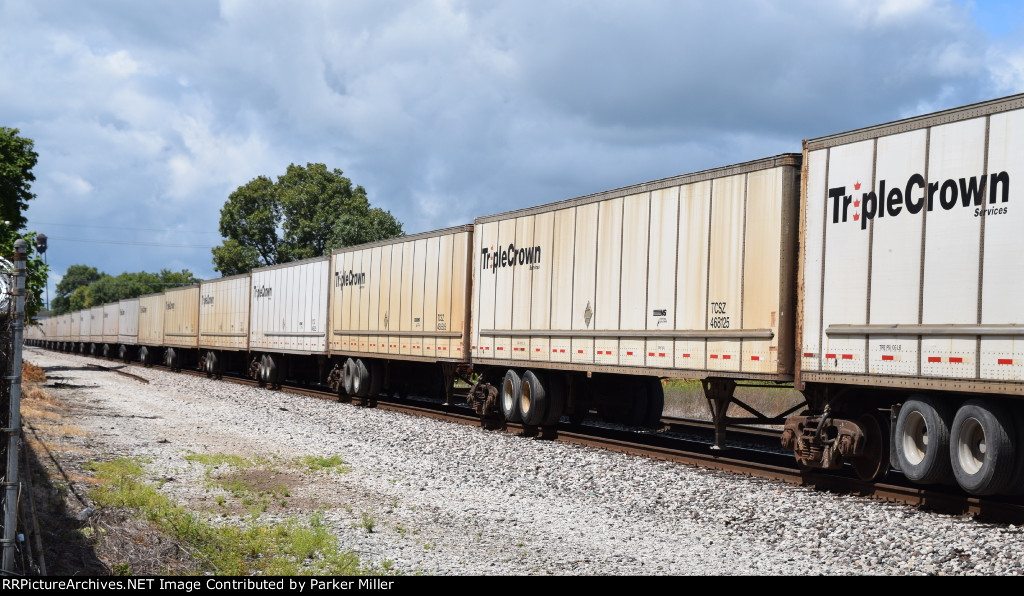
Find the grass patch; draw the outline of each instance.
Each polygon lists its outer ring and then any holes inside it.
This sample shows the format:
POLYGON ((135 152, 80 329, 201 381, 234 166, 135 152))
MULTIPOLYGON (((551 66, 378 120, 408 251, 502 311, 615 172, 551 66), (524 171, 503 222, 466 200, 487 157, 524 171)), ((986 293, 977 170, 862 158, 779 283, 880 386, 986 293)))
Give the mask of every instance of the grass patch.
POLYGON ((324 470, 335 473, 347 473, 352 470, 347 466, 339 455, 333 455, 328 457, 307 456, 297 459, 297 465, 304 467, 310 472, 314 472, 324 470))
POLYGON ((228 465, 236 468, 240 468, 249 464, 250 460, 237 455, 215 454, 197 454, 193 453, 185 456, 184 460, 194 463, 198 463, 206 466, 215 467, 222 465, 228 465))
POLYGON ((158 526, 194 554, 201 567, 198 572, 237 576, 254 575, 361 575, 394 573, 387 562, 377 566, 366 566, 355 553, 340 548, 336 539, 325 527, 318 513, 306 520, 292 519, 273 526, 258 523, 254 517, 242 526, 216 526, 202 515, 176 505, 143 480, 144 470, 142 460, 122 458, 110 462, 92 463, 89 467, 102 484, 89 494, 101 506, 137 509, 143 517, 158 526))
MULTIPOLYGON (((228 493, 253 515, 265 513, 272 503, 276 503, 283 507, 288 506, 285 498, 291 496, 287 483, 281 481, 282 476, 267 459, 249 459, 237 455, 215 454, 190 454, 184 457, 189 462, 199 463, 208 467, 206 474, 208 486, 215 487, 228 493), (213 470, 225 468, 215 474, 213 470)), ((226 498, 220 494, 215 500, 221 508, 227 505, 226 498)))

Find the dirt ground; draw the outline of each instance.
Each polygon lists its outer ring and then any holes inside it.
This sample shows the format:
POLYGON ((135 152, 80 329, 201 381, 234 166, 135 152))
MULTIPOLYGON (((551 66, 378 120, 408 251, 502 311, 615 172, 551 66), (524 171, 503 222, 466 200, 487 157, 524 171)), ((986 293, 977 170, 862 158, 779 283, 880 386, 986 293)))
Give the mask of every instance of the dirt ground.
POLYGON ((35 515, 34 524, 27 506, 20 520, 28 526, 31 552, 22 552, 23 570, 55 576, 122 575, 129 572, 134 575, 153 575, 188 573, 198 567, 182 546, 174 543, 150 523, 137 518, 131 510, 95 507, 87 495, 96 482, 86 467, 88 463, 104 456, 105 445, 77 425, 85 409, 71 401, 54 398, 56 391, 76 389, 60 381, 60 369, 39 369, 27 364, 24 376, 22 409, 24 459, 30 472, 32 506, 35 515), (43 544, 41 557, 33 545, 43 544), (35 529, 39 529, 37 543, 35 529))

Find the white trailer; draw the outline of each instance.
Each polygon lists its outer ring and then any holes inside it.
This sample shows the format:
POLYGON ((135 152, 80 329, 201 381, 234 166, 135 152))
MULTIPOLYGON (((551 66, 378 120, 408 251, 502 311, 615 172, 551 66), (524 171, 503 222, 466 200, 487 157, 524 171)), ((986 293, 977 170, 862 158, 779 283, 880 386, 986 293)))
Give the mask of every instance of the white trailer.
MULTIPOLYGON (((309 367, 309 361, 297 356, 316 356, 317 367, 326 367, 328 319, 328 291, 330 258, 326 256, 256 269, 251 272, 251 285, 249 347, 254 359, 249 369, 260 383, 276 386, 298 366, 309 367)), ((323 372, 314 376, 322 379, 327 373, 323 372)))
POLYGON ((135 359, 138 342, 139 328, 139 298, 121 299, 118 304, 118 337, 117 341, 119 345, 118 357, 126 362, 135 359))
POLYGON ((103 305, 91 307, 87 312, 90 321, 89 326, 89 340, 90 344, 88 352, 98 356, 100 346, 102 345, 103 337, 103 305))
MULTIPOLYGON (((802 429, 817 425, 822 416, 848 421, 850 434, 857 424, 869 445, 893 454, 892 463, 911 479, 922 483, 943 482, 953 476, 969 493, 986 494, 1024 488, 1024 427, 1018 396, 1024 396, 1024 275, 1018 259, 1024 250, 1024 190, 1024 94, 806 141, 802 198, 797 387, 803 389, 816 414, 793 422, 790 431, 799 460, 808 465, 823 465, 809 454, 815 439, 802 429), (890 410, 894 424, 891 446, 887 436, 888 418, 875 416, 878 408, 890 410)), ((869 478, 884 471, 864 471, 869 478)))
POLYGON ((111 357, 117 354, 119 314, 119 302, 113 302, 102 305, 102 355, 105 357, 111 357))

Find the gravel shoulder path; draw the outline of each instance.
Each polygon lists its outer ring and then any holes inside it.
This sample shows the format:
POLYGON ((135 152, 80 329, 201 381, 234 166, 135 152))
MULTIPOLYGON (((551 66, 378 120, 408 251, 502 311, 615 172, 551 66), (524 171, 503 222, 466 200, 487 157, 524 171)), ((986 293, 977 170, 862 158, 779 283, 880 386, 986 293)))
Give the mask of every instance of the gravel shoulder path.
POLYGON ((137 367, 129 371, 150 380, 149 384, 87 366, 93 359, 27 348, 25 359, 47 371, 49 393, 66 406, 71 422, 83 432, 58 438, 68 466, 117 457, 145 457, 149 473, 171 499, 229 522, 246 514, 207 482, 210 467, 185 458, 190 454, 261 457, 275 463, 267 474, 288 485, 288 495, 260 515, 268 523, 318 511, 343 544, 371 562, 390 560, 397 571, 435 575, 785 575, 1024 574, 1024 532, 1018 527, 987 524, 864 499, 583 447, 523 438, 472 427, 137 367), (349 473, 310 472, 290 463, 301 457, 341 455, 349 473))

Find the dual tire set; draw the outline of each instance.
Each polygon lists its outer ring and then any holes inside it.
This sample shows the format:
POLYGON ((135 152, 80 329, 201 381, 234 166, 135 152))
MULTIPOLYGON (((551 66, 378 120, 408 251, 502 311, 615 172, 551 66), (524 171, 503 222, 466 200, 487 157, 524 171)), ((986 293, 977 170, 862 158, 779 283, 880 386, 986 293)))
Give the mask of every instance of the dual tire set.
POLYGON ((559 376, 553 374, 550 378, 539 371, 527 370, 521 374, 515 370, 509 369, 504 376, 500 391, 500 406, 506 421, 516 423, 520 422, 527 426, 548 426, 556 424, 566 408, 566 394, 565 385, 559 376))
POLYGON ((968 493, 981 496, 1002 493, 1021 493, 1024 489, 1024 413, 988 399, 970 399, 957 408, 937 399, 919 395, 907 400, 900 409, 896 423, 894 446, 899 467, 908 479, 923 484, 947 483, 953 480, 968 493))
POLYGON ((353 398, 374 398, 382 391, 385 371, 384 364, 376 360, 365 360, 358 358, 347 358, 342 367, 342 379, 339 389, 339 396, 353 398))

